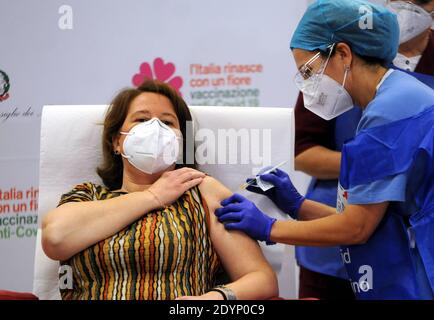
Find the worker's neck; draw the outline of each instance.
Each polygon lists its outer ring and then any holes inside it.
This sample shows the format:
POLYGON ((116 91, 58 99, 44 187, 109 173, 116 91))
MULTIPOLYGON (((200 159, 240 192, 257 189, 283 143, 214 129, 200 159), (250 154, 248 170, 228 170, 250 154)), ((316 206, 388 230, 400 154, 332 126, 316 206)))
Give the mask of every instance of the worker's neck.
POLYGON ((422 55, 426 49, 428 45, 431 33, 431 29, 429 29, 424 32, 418 36, 400 45, 399 49, 399 53, 403 55, 408 58, 411 58, 417 56, 422 55))
POLYGON ((364 67, 366 68, 363 72, 359 72, 359 74, 356 78, 357 80, 352 87, 352 96, 354 100, 354 103, 363 109, 365 109, 371 101, 375 98, 378 84, 379 84, 387 72, 388 69, 381 67, 376 68, 372 67, 364 67))

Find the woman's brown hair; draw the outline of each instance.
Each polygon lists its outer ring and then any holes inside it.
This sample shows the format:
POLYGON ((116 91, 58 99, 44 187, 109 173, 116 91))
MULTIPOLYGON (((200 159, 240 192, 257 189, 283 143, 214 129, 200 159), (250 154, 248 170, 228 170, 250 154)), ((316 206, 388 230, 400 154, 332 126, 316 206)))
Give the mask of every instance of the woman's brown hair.
POLYGON ((187 122, 192 122, 192 116, 186 103, 174 89, 168 85, 160 81, 156 80, 146 79, 138 88, 127 88, 118 93, 111 103, 105 117, 102 139, 103 159, 102 165, 97 168, 97 173, 102 179, 105 186, 112 190, 116 190, 122 188, 123 172, 123 167, 122 156, 114 154, 113 145, 113 140, 118 135, 123 124, 127 116, 130 104, 139 95, 147 92, 159 94, 166 97, 171 101, 180 124, 180 128, 183 136, 183 155, 182 164, 178 164, 177 167, 188 167, 195 168, 194 156, 190 158, 194 159, 191 164, 187 164, 187 145, 186 141, 193 138, 193 132, 189 132, 187 137, 187 122))

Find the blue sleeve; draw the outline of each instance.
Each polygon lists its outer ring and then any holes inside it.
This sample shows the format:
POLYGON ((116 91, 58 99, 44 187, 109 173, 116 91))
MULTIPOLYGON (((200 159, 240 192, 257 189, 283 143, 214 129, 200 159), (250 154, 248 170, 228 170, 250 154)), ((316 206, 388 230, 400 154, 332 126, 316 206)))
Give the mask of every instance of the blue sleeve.
POLYGON ((407 178, 405 174, 400 174, 395 176, 383 179, 367 184, 359 185, 348 190, 348 204, 371 204, 395 201, 402 202, 406 200, 406 190, 407 178))
POLYGON ((370 128, 386 124, 387 123, 391 122, 387 117, 387 113, 385 112, 381 112, 377 114, 375 111, 370 110, 366 110, 363 114, 358 125, 357 132, 360 132, 361 130, 370 128))

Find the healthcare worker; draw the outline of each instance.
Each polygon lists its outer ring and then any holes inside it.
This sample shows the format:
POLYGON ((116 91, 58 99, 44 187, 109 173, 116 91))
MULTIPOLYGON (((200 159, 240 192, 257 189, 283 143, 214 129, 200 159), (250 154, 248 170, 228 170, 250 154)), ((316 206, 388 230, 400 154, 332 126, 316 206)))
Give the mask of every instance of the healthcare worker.
POLYGON ((434 0, 417 0, 405 1, 389 0, 387 3, 387 8, 397 14, 400 28, 400 44, 399 51, 393 62, 396 67, 404 70, 434 76, 434 0))
POLYGON ((406 73, 386 68, 396 56, 399 43, 399 27, 396 15, 382 7, 360 0, 318 0, 309 7, 293 36, 291 47, 299 70, 295 81, 303 93, 306 106, 325 119, 330 120, 357 105, 363 110, 356 137, 343 145, 337 208, 306 199, 297 192, 287 174, 280 170, 261 176, 263 180, 273 183, 275 187, 265 193, 282 210, 299 220, 277 221, 259 210, 255 204, 238 194, 226 199, 215 213, 227 229, 244 231, 252 237, 271 244, 276 242, 304 246, 326 246, 341 245, 341 254, 354 292, 359 299, 434 299, 434 293, 434 187, 434 90, 406 73), (361 21, 372 21, 372 28, 363 28, 361 21), (371 8, 371 12, 361 16, 362 8, 371 8))
MULTIPOLYGON (((337 180, 339 176, 341 153, 344 141, 354 137, 362 113, 360 108, 354 108, 337 117, 331 121, 326 121, 308 109, 304 107, 303 96, 300 92, 295 109, 295 169, 300 170, 312 176, 313 178, 306 195, 307 199, 314 200, 335 207, 337 198, 337 180)), ((388 0, 383 3, 388 9, 397 14, 400 28, 400 44, 398 53, 393 62, 393 68, 399 68, 429 85, 434 86, 434 32, 431 28, 433 24, 434 0, 392 1, 388 0)), ((297 246, 295 251, 297 262, 300 267, 299 280, 299 298, 314 297, 322 299, 353 299, 354 297, 339 251, 339 247, 309 247, 297 246)), ((254 191, 258 189, 253 187, 248 189, 254 191)))

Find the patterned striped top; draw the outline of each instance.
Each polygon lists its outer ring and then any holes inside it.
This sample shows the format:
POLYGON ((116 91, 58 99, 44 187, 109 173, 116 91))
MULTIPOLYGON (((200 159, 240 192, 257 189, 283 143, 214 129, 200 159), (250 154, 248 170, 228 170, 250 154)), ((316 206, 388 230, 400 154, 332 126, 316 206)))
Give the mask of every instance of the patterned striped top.
MULTIPOLYGON (((60 262, 73 268, 73 290, 61 290, 62 299, 96 299, 157 300, 172 299, 185 295, 201 295, 214 286, 215 277, 219 267, 219 259, 212 245, 208 229, 209 213, 205 200, 201 197, 200 190, 196 187, 189 190, 174 203, 163 210, 152 211, 114 235, 82 251, 66 261, 60 262)), ((107 188, 90 183, 83 183, 62 196, 59 205, 69 202, 92 201, 108 199, 124 194, 110 191, 107 188)))

